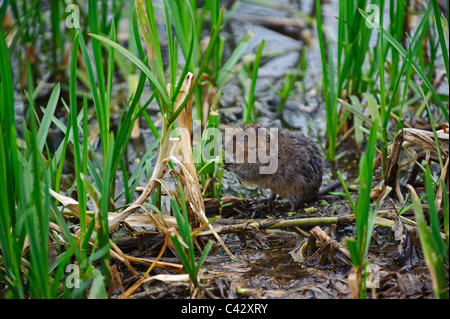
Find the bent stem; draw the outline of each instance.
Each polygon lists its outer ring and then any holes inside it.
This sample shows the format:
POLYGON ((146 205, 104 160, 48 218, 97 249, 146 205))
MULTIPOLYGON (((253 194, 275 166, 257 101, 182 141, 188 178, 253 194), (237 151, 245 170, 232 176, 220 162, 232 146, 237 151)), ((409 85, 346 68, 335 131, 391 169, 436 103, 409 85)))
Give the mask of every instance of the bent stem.
POLYGON ((134 203, 112 219, 109 224, 109 232, 110 234, 114 233, 122 222, 145 202, 159 184, 159 180, 163 179, 165 175, 169 172, 169 168, 167 165, 173 152, 176 145, 179 139, 170 138, 170 130, 166 130, 161 139, 160 146, 160 150, 158 155, 157 162, 153 171, 152 176, 148 182, 144 190, 134 203))

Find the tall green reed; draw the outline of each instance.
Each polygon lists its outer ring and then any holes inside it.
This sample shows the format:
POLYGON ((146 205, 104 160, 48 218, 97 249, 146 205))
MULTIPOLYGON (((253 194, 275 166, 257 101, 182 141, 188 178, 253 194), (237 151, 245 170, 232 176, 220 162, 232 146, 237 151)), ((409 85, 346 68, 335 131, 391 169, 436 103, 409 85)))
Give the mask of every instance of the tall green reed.
MULTIPOLYGON (((186 62, 189 72, 194 73, 206 61, 204 72, 206 76, 202 86, 198 86, 195 91, 195 102, 197 113, 197 119, 201 121, 204 126, 207 122, 209 113, 209 109, 217 110, 219 97, 226 84, 230 81, 234 74, 234 70, 238 63, 252 36, 251 34, 245 34, 234 50, 230 54, 225 60, 224 53, 224 39, 220 37, 220 29, 217 36, 213 36, 219 21, 223 21, 224 17, 220 9, 220 1, 216 0, 203 2, 201 7, 198 6, 197 1, 165 1, 165 8, 169 9, 171 16, 170 20, 178 40, 177 43, 180 47, 185 58, 193 56, 186 62), (210 35, 203 38, 201 33, 209 17, 210 35), (208 50, 211 50, 210 57, 205 60, 205 56, 208 50)), ((230 10, 228 14, 231 14, 237 6, 236 3, 230 10)))
POLYGON ((298 78, 300 73, 303 75, 301 80, 302 82, 303 92, 305 88, 304 85, 304 75, 306 67, 305 62, 306 64, 306 48, 302 52, 301 57, 295 71, 286 73, 283 85, 281 89, 282 90, 278 90, 274 87, 272 87, 279 96, 280 100, 277 106, 276 110, 277 114, 281 114, 285 108, 285 104, 291 93, 298 78))
POLYGON ((178 225, 178 233, 174 228, 170 235, 178 254, 194 288, 195 289, 199 287, 198 274, 201 267, 205 259, 211 250, 213 242, 209 241, 204 247, 200 257, 196 260, 194 249, 194 245, 186 205, 186 203, 181 185, 179 185, 180 205, 175 199, 171 199, 171 206, 178 225), (179 209, 181 204, 181 210, 179 209))
MULTIPOLYGON (((4 266, 0 272, 2 281, 6 282, 10 289, 9 296, 22 298, 25 297, 21 271, 21 253, 25 238, 25 233, 18 224, 18 211, 16 208, 16 194, 20 194, 20 186, 17 181, 20 181, 19 152, 17 145, 17 132, 15 127, 13 85, 9 55, 3 32, 0 36, 0 59, 2 67, 0 80, 1 90, 0 90, 2 105, 0 109, 0 123, 2 129, 0 135, 0 161, 1 177, 0 189, 5 196, 5 200, 1 200, 0 225, 0 245, 2 249, 2 262, 4 266)), ((24 198, 20 202, 24 203, 24 198)))
MULTIPOLYGON (((158 29, 156 22, 156 11, 151 2, 147 1, 136 1, 137 19, 133 22, 140 24, 134 26, 134 30, 139 27, 146 48, 149 67, 144 62, 131 52, 110 39, 103 36, 91 33, 89 35, 121 53, 137 66, 145 75, 151 84, 156 94, 156 98, 163 120, 158 158, 152 176, 147 185, 147 192, 136 200, 139 204, 154 190, 155 182, 162 178, 168 172, 165 168, 171 157, 174 146, 174 141, 170 139, 177 120, 188 104, 211 60, 213 53, 213 48, 222 24, 224 9, 221 10, 207 46, 196 70, 194 75, 188 73, 193 53, 195 37, 195 32, 190 32, 189 51, 185 57, 185 65, 177 77, 178 67, 177 47, 183 40, 178 33, 173 34, 171 22, 177 20, 176 16, 179 12, 175 10, 180 3, 170 0, 165 0, 163 4, 163 11, 166 19, 169 51, 168 85, 166 85, 166 71, 162 60, 158 29)), ((193 221, 198 217, 204 222, 202 212, 203 201, 197 179, 197 173, 191 170, 183 161, 190 157, 190 154, 181 154, 183 166, 188 170, 193 182, 190 186, 196 189, 189 201, 195 201, 200 211, 198 216, 190 216, 189 221, 193 221)), ((195 31, 195 22, 192 10, 186 1, 188 15, 184 16, 191 31, 195 31)), ((177 124, 190 131, 191 114, 184 112, 182 124, 179 120, 177 124)), ((123 216, 129 213, 133 207, 139 207, 134 204, 131 208, 122 212, 123 216)), ((192 153, 192 149, 188 150, 181 145, 181 152, 192 153)), ((136 42, 139 46, 140 40, 136 36, 136 42)), ((190 106, 186 112, 191 112, 190 106)), ((183 137, 191 139, 188 135, 183 137)))
MULTIPOLYGON (((24 119, 22 132, 24 144, 20 146, 15 120, 15 113, 13 81, 7 47, 3 34, 0 34, 0 58, 2 65, 0 76, 0 97, 2 101, 2 106, 0 110, 0 124, 2 129, 0 136, 0 172, 1 184, 0 188, 5 197, 1 204, 0 215, 0 243, 1 253, 0 258, 2 265, 0 269, 1 288, 8 298, 54 298, 64 296, 68 296, 71 292, 65 289, 65 270, 73 254, 79 257, 78 249, 65 221, 61 217, 50 197, 48 190, 51 184, 52 174, 42 156, 49 128, 60 94, 60 86, 56 85, 47 104, 45 112, 38 129, 36 111, 30 97, 34 92, 25 92, 31 100, 24 119), (50 221, 55 222, 61 229, 68 244, 65 251, 55 258, 51 257, 50 249, 53 238, 50 228, 50 221)), ((58 162, 63 161, 60 157, 58 162)))
MULTIPOLYGON (((87 236, 87 229, 94 226, 87 223, 87 191, 81 176, 87 176, 88 165, 87 142, 87 125, 83 124, 83 146, 81 150, 78 139, 78 124, 77 119, 78 107, 76 92, 76 76, 78 49, 79 47, 86 67, 98 121, 103 155, 103 165, 95 175, 102 176, 102 180, 96 179, 96 186, 101 195, 101 203, 100 208, 102 219, 94 218, 98 231, 99 249, 104 255, 100 258, 105 277, 105 283, 109 282, 109 239, 107 214, 109 210, 110 193, 114 190, 113 183, 114 179, 110 179, 112 167, 111 162, 113 154, 113 138, 110 134, 110 118, 109 113, 110 107, 113 64, 113 49, 109 50, 108 62, 109 61, 107 81, 104 80, 103 59, 100 43, 92 41, 92 46, 97 77, 95 81, 92 65, 87 50, 80 28, 75 28, 75 36, 73 44, 69 71, 70 75, 69 82, 70 110, 73 133, 73 137, 77 194, 79 205, 80 231, 80 238, 83 243, 81 252, 82 260, 80 264, 82 273, 86 272, 88 264, 82 261, 88 259, 87 250, 90 236, 87 236)), ((89 24, 91 31, 98 32, 97 2, 89 1, 89 24)), ((83 104, 83 123, 87 123, 86 111, 87 105, 85 97, 83 104)), ((111 31, 111 37, 115 37, 114 24, 111 31)))
POLYGON ((219 116, 218 112, 211 112, 208 118, 208 122, 203 131, 198 133, 201 137, 197 135, 197 131, 200 131, 200 127, 197 127, 194 136, 195 140, 200 139, 200 142, 193 151, 194 159, 199 177, 199 180, 202 185, 203 193, 205 197, 212 197, 217 198, 220 204, 220 199, 222 183, 221 182, 224 171, 219 169, 223 164, 221 163, 222 153, 218 154, 218 150, 221 149, 221 137, 219 129, 219 116))
MULTIPOLYGON (((373 81, 368 83, 373 92, 350 91, 352 95, 338 98, 340 104, 353 114, 355 123, 355 136, 359 145, 362 145, 362 134, 369 131, 365 126, 370 128, 370 137, 366 147, 366 156, 373 140, 374 135, 380 142, 382 178, 386 177, 388 165, 388 147, 393 141, 393 132, 398 133, 403 127, 403 110, 410 89, 423 99, 423 108, 420 114, 426 109, 436 143, 441 171, 443 167, 443 163, 436 131, 436 122, 433 117, 436 112, 440 111, 439 117, 448 120, 448 110, 443 106, 443 101, 431 84, 433 66, 436 58, 436 52, 432 50, 430 65, 422 63, 423 46, 426 33, 431 31, 432 24, 430 18, 436 6, 432 5, 425 7, 425 11, 419 24, 412 38, 403 39, 403 35, 399 33, 398 29, 403 22, 404 6, 398 3, 390 4, 390 22, 388 30, 382 29, 384 18, 384 0, 374 3, 380 11, 380 21, 374 21, 372 15, 364 11, 364 7, 356 8, 365 24, 362 28, 374 30, 378 33, 376 44, 373 48, 368 48, 369 52, 373 50, 373 59, 369 58, 370 66, 365 76, 373 81), (362 95, 369 110, 369 116, 364 112, 358 95, 362 95), (416 84, 411 78, 415 73, 423 82, 423 87, 416 84), (407 45, 406 49, 400 44, 401 40, 407 45), (432 110, 431 98, 436 109, 432 110), (388 126, 392 121, 394 125, 392 129, 388 126), (346 101, 347 97, 351 101, 351 105, 346 101), (387 60, 389 51, 391 60, 387 60)), ((358 294, 360 298, 365 296, 365 283, 364 274, 368 264, 364 260, 373 227, 373 217, 376 212, 376 203, 368 208, 369 191, 361 184, 362 179, 367 180, 367 176, 369 164, 362 170, 362 161, 360 167, 360 188, 358 196, 358 203, 354 209, 356 216, 365 216, 363 212, 368 212, 362 224, 357 221, 358 238, 362 241, 349 242, 349 248, 354 266, 352 274, 352 279, 359 277, 358 294)), ((424 250, 429 249, 428 253, 441 259, 443 258, 438 245, 426 243, 430 237, 422 230, 421 240, 424 250)), ((439 288, 434 288, 437 296, 445 292, 439 288)), ((430 269, 432 277, 436 277, 436 268, 430 269)), ((443 27, 435 25, 438 34, 442 35, 439 30, 443 27)), ((436 17, 439 13, 435 12, 435 21, 441 22, 436 17)), ((448 69, 447 60, 444 56, 444 63, 448 69)), ((442 281, 442 276, 438 275, 437 281, 442 281)), ((370 31, 361 31, 361 40, 365 32, 370 31)), ((432 186, 428 185, 428 195, 432 186)), ((442 48, 442 52, 446 52, 447 48, 442 48)), ((343 25, 341 30, 346 29, 343 25)), ((440 284, 434 283, 435 287, 440 284)), ((436 45, 431 42, 431 46, 436 45)))
MULTIPOLYGON (((424 83, 424 88, 428 99, 432 97, 444 116, 448 121, 448 113, 430 80, 435 62, 436 54, 432 54, 429 68, 425 74, 425 66, 417 63, 415 59, 423 54, 423 40, 430 25, 430 15, 434 12, 438 37, 444 57, 444 65, 448 66, 447 48, 441 46, 445 42, 442 31, 442 18, 438 19, 439 15, 435 4, 425 7, 425 11, 411 41, 410 49, 405 49, 400 43, 405 41, 405 37, 402 33, 404 21, 405 3, 401 2, 389 4, 389 26, 387 30, 381 27, 385 19, 384 13, 385 1, 376 1, 369 3, 363 0, 347 2, 341 1, 339 7, 339 15, 337 53, 337 83, 334 79, 333 62, 330 49, 331 41, 326 42, 322 33, 322 18, 320 12, 320 1, 316 2, 317 24, 323 72, 324 98, 327 120, 328 148, 324 148, 327 159, 331 161, 335 159, 336 149, 340 144, 336 140, 346 116, 341 114, 340 121, 338 106, 335 102, 337 98, 341 105, 359 117, 358 107, 355 98, 368 94, 372 95, 375 99, 367 98, 366 102, 371 109, 372 116, 376 113, 379 118, 383 177, 387 172, 387 147, 392 136, 388 129, 389 121, 392 111, 401 119, 406 90, 403 94, 403 100, 400 100, 400 88, 402 81, 406 81, 405 91, 410 83, 409 78, 416 72, 424 83), (378 35, 373 46, 369 41, 373 37, 372 32, 376 31, 378 35), (348 98, 352 100, 353 110, 347 107, 348 98), (376 12, 380 13, 380 20, 375 22, 376 12)), ((359 126, 355 126, 356 132, 360 135, 359 126)), ((430 41, 430 48, 436 46, 430 41)))
POLYGON ((244 109, 243 116, 243 120, 244 124, 252 123, 256 123, 257 119, 255 105, 255 89, 262 55, 263 47, 264 49, 265 40, 262 40, 257 50, 253 64, 250 70, 250 64, 247 64, 247 73, 251 76, 249 85, 247 91, 247 96, 244 109))
POLYGON ((377 135, 377 121, 376 119, 370 131, 369 139, 366 146, 366 152, 361 157, 359 167, 359 188, 356 206, 353 204, 356 221, 357 235, 356 240, 348 240, 347 243, 353 265, 352 271, 349 276, 350 286, 356 288, 352 293, 353 297, 365 298, 366 288, 366 280, 368 272, 368 265, 367 254, 375 223, 375 219, 377 215, 377 206, 382 203, 384 198, 389 192, 391 188, 387 188, 383 195, 376 202, 372 204, 370 194, 372 189, 373 171, 373 162, 376 151, 377 135))
MULTIPOLYGON (((83 292, 88 288, 88 284, 97 278, 102 278, 104 287, 109 284, 109 246, 108 213, 115 198, 115 176, 119 165, 123 164, 123 156, 130 137, 133 125, 136 120, 146 109, 139 107, 139 100, 145 84, 145 75, 141 75, 135 91, 124 108, 120 118, 121 122, 115 134, 111 130, 111 119, 110 114, 112 90, 112 80, 115 63, 115 51, 113 47, 106 48, 108 54, 105 55, 99 41, 94 39, 92 43, 93 61, 89 56, 81 28, 73 28, 74 39, 69 69, 69 107, 64 103, 70 115, 70 121, 67 128, 54 117, 53 121, 65 134, 64 142, 57 151, 54 158, 50 163, 50 168, 57 172, 56 181, 60 180, 65 151, 69 142, 74 145, 74 159, 76 180, 72 188, 76 185, 80 225, 80 251, 76 253, 76 261, 80 268, 80 273, 85 289, 77 292, 77 296, 83 296, 83 292), (80 113, 78 113, 79 105, 77 83, 78 64, 77 57, 80 50, 87 73, 87 78, 91 91, 99 127, 101 145, 102 163, 88 140, 88 125, 87 98, 84 96, 80 113), (95 219, 90 219, 87 215, 87 196, 88 190, 96 208, 95 219), (103 275, 99 274, 91 264, 98 258, 103 270, 103 275), (94 234, 94 248, 88 252, 91 238, 94 234), (107 65, 106 73, 102 65, 107 65), (79 138, 80 134, 82 137, 81 146, 79 138), (89 175, 93 182, 88 181, 89 175), (92 278, 93 273, 98 274, 92 278)), ((99 23, 97 13, 97 2, 89 1, 89 26, 91 32, 99 32, 99 23)), ((111 41, 115 41, 115 23, 113 19, 110 24, 109 36, 111 41)), ((54 209, 56 215, 61 213, 54 209)), ((79 18, 75 13, 75 20, 79 18)))
MULTIPOLYGON (((408 185, 412 197, 414 212, 416 219, 422 251, 431 276, 435 297, 439 299, 448 299, 449 295, 448 286, 448 274, 446 266, 448 263, 448 233, 447 231, 447 246, 441 236, 438 211, 435 205, 435 186, 430 167, 427 165, 425 174, 426 182, 426 195, 429 218, 429 223, 426 221, 420 200, 415 190, 412 186, 408 185)), ((448 231, 448 204, 447 203, 446 218, 448 231)), ((442 183, 445 189, 445 182, 438 179, 438 183, 442 183)))
POLYGON ((327 119, 326 123, 327 129, 327 135, 328 149, 322 147, 326 157, 333 164, 335 160, 336 145, 338 130, 338 122, 339 120, 336 99, 336 89, 334 83, 334 67, 333 63, 331 43, 328 43, 328 51, 325 43, 322 23, 321 2, 316 0, 316 20, 318 37, 320 49, 320 53, 322 64, 324 99, 326 115, 327 119))

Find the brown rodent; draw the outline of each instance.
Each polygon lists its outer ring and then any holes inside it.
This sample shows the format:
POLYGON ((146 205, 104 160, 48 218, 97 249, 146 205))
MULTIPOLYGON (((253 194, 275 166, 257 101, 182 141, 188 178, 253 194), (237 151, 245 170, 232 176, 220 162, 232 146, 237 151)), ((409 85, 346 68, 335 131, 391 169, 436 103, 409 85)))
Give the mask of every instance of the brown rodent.
POLYGON ((316 198, 321 185, 324 168, 322 156, 317 146, 302 134, 282 129, 273 128, 269 130, 257 124, 244 125, 241 129, 233 129, 232 133, 225 134, 225 169, 231 171, 239 178, 257 185, 263 188, 268 188, 273 192, 270 200, 275 199, 276 194, 289 200, 292 211, 298 208, 300 204, 316 198))

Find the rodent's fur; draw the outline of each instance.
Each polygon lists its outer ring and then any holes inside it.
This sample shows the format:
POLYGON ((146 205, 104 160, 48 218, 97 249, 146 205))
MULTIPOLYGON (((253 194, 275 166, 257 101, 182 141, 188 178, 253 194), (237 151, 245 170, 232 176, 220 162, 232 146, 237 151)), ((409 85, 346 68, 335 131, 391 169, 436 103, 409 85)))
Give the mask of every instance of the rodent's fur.
MULTIPOLYGON (((258 142, 258 138, 256 138, 256 145, 248 145, 248 137, 244 134, 237 134, 235 139, 225 140, 225 169, 235 173, 237 177, 246 181, 251 182, 263 188, 267 188, 280 196, 289 200, 291 204, 291 210, 297 209, 300 204, 316 198, 321 185, 324 168, 323 158, 317 146, 310 140, 302 134, 298 132, 293 132, 283 129, 278 129, 278 165, 275 173, 271 174, 260 174, 260 168, 269 165, 260 163, 258 155, 255 162, 249 164, 249 150, 255 150, 259 155, 258 142), (244 163, 236 163, 231 160, 237 158, 235 156, 243 152, 244 163), (232 150, 232 154, 227 154, 227 150, 232 150)), ((269 130, 257 124, 250 124, 242 127, 243 130, 251 129, 255 129, 257 137, 259 129, 265 129, 266 137, 270 141, 269 130)), ((270 150, 270 143, 266 142, 266 147, 265 151, 268 156, 270 150)))

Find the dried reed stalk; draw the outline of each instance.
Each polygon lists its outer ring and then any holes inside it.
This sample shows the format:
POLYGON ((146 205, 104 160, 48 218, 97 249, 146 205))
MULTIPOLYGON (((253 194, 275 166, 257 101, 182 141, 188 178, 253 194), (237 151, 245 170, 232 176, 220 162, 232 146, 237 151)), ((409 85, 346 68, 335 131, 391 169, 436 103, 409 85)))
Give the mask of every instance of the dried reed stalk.
MULTIPOLYGON (((79 203, 75 200, 71 198, 61 194, 57 193, 51 189, 49 189, 49 193, 55 198, 59 201, 68 209, 78 218, 80 218, 79 213, 79 203)), ((110 238, 109 243, 111 247, 110 252, 110 256, 124 263, 127 267, 133 274, 137 274, 137 272, 132 266, 129 261, 127 256, 116 246, 114 242, 110 238)), ((92 220, 93 219, 86 215, 87 228, 89 226, 92 220)), ((79 235, 80 231, 73 235, 73 237, 79 239, 79 235)), ((94 238, 89 239, 89 244, 92 245, 94 244, 94 238)), ((93 229, 98 233, 98 228, 96 224, 93 229)))
MULTIPOLYGON (((410 146, 418 146, 431 151, 437 151, 437 147, 436 143, 434 139, 433 132, 429 131, 411 128, 404 128, 403 132, 403 136, 404 140, 403 147, 410 146)), ((444 130, 440 130, 436 132, 436 133, 440 146, 440 150, 444 156, 444 157, 448 158, 449 154, 449 134, 444 132, 444 130)))
MULTIPOLYGON (((404 128, 403 130, 398 132, 392 144, 389 148, 390 157, 390 161, 384 184, 397 190, 398 197, 403 203, 403 200, 398 183, 398 172, 399 166, 398 161, 402 147, 418 147, 433 152, 438 152, 438 147, 434 138, 433 132, 429 131, 411 128, 404 128)), ((449 141, 449 134, 442 130, 438 130, 436 134, 439 141, 439 150, 443 156, 446 163, 441 174, 441 178, 445 181, 448 173, 449 141)), ((441 206, 442 191, 439 183, 436 201, 437 208, 441 206)), ((376 194, 377 189, 375 189, 373 194, 376 194)))
MULTIPOLYGON (((445 185, 446 183, 447 191, 449 188, 449 173, 448 169, 449 163, 449 158, 447 158, 447 160, 444 166, 440 176, 440 180, 444 181, 445 185)), ((438 183, 438 185, 436 193, 435 204, 436 208, 440 208, 443 203, 442 199, 444 198, 442 197, 447 195, 443 193, 443 191, 441 183, 438 183)))
MULTIPOLYGON (((179 160, 172 157, 172 162, 178 162, 179 168, 179 174, 182 178, 183 190, 186 202, 188 203, 187 207, 191 226, 197 226, 196 215, 199 221, 204 225, 208 224, 208 227, 214 236, 226 252, 232 259, 236 259, 226 246, 223 241, 211 225, 210 225, 205 213, 205 208, 202 194, 194 162, 191 141, 192 109, 193 94, 186 105, 185 109, 182 110, 177 119, 179 131, 180 141, 176 146, 176 148, 179 160)), ((192 88, 194 81, 194 75, 189 72, 183 82, 179 93, 174 103, 174 110, 177 110, 182 104, 192 88)), ((170 85, 167 85, 168 91, 170 91, 170 85)))
POLYGON ((119 214, 111 219, 109 223, 109 232, 110 234, 114 233, 122 222, 137 209, 144 203, 167 173, 168 173, 170 169, 167 165, 171 157, 171 155, 179 139, 170 138, 170 133, 164 134, 161 142, 161 146, 156 165, 154 170, 152 176, 148 182, 144 190, 134 203, 127 208, 119 214))

